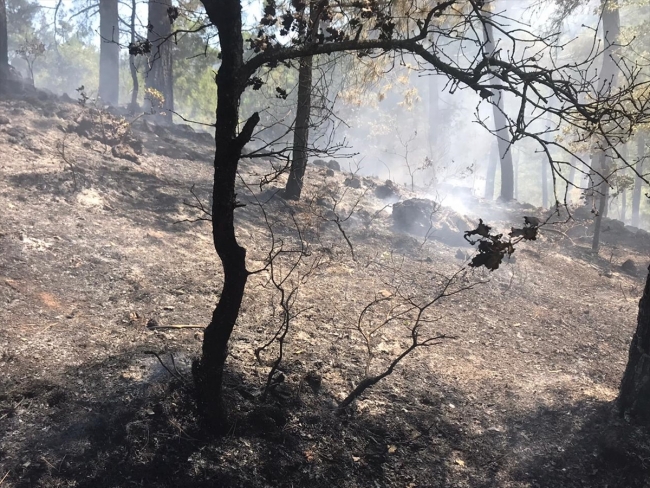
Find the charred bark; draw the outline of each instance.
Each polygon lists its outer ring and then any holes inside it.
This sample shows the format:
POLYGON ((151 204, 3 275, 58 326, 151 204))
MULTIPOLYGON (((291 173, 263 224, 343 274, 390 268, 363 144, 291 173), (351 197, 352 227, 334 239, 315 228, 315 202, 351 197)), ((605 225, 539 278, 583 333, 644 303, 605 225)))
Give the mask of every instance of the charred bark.
POLYGON ((150 28, 148 38, 152 45, 149 60, 149 68, 146 78, 146 87, 155 90, 161 94, 164 99, 162 110, 167 121, 172 122, 174 106, 172 57, 171 21, 167 10, 172 7, 171 0, 148 0, 148 15, 150 28))
MULTIPOLYGON (((501 175, 501 184, 500 199, 504 201, 511 201, 514 197, 514 171, 512 157, 509 140, 510 136, 507 128, 509 124, 504 114, 504 102, 501 93, 498 91, 496 103, 493 102, 493 111, 500 163, 501 175)), ((486 48, 490 54, 494 53, 496 49, 494 42, 493 32, 493 28, 491 24, 487 23, 485 25, 486 48)))
POLYGON ((6 0, 0 0, 0 68, 3 72, 8 71, 8 36, 7 23, 6 0))
POLYGON ((629 417, 637 423, 650 424, 650 274, 646 279, 645 289, 639 304, 639 310, 637 320, 637 328, 631 343, 628 362, 623 377, 617 402, 621 416, 629 417))
MULTIPOLYGON (((643 185, 643 180, 639 176, 635 176, 635 182, 632 199, 632 208, 631 225, 637 227, 639 226, 640 220, 640 211, 641 189, 643 185)), ((645 155, 646 139, 645 133, 640 133, 637 137, 637 160, 635 169, 637 174, 641 174, 645 155)))
MULTIPOLYGON (((137 74, 136 59, 136 55, 130 55, 129 60, 130 75, 131 75, 133 86, 131 96, 131 101, 129 107, 132 111, 137 111, 139 108, 137 103, 139 92, 139 80, 137 74)), ((133 45, 136 41, 136 10, 137 4, 136 0, 132 0, 131 5, 130 32, 130 41, 133 45)))
POLYGON ((215 134, 216 150, 215 154, 212 215, 213 243, 223 267, 224 277, 222 292, 209 325, 205 330, 201 358, 193 364, 193 375, 197 393, 199 409, 211 430, 221 433, 228 423, 222 393, 224 368, 228 352, 228 344, 238 316, 248 276, 245 260, 247 251, 237 242, 234 224, 234 213, 237 206, 235 187, 238 164, 243 147, 250 139, 260 117, 256 112, 246 123, 241 132, 237 133, 239 118, 239 102, 245 86, 240 76, 241 67, 243 63, 243 44, 241 14, 241 7, 238 0, 224 0, 217 3, 219 15, 211 15, 218 29, 222 51, 222 62, 217 75, 218 98, 215 134))
POLYGON ((602 224, 602 219, 605 215, 609 196, 609 186, 606 177, 608 171, 607 166, 607 154, 601 151, 598 155, 598 167, 601 175, 602 175, 600 183, 596 188, 597 201, 599 202, 598 213, 595 220, 594 233, 592 244, 592 251, 598 252, 600 244, 600 231, 602 224))
POLYGON ((499 159, 498 152, 498 147, 494 144, 491 151, 490 151, 487 170, 486 179, 486 184, 484 196, 485 200, 494 200, 494 194, 496 175, 497 168, 499 159))
POLYGON ((9 72, 8 53, 8 43, 7 20, 6 4, 5 0, 0 0, 0 92, 5 92, 9 90, 9 80, 10 76, 9 72))
POLYGON ((544 156, 541 161, 541 180, 542 202, 542 208, 547 209, 549 205, 548 198, 548 171, 547 162, 544 156))
POLYGON ((99 4, 100 18, 100 59, 99 88, 98 93, 100 98, 105 102, 114 106, 117 106, 119 102, 119 31, 118 0, 100 0, 99 4))
POLYGON ((301 59, 299 69, 299 78, 298 97, 294 135, 292 161, 290 172, 285 191, 285 198, 293 200, 299 200, 303 186, 304 176, 307 164, 307 157, 309 136, 311 105, 312 77, 313 57, 309 56, 301 59))

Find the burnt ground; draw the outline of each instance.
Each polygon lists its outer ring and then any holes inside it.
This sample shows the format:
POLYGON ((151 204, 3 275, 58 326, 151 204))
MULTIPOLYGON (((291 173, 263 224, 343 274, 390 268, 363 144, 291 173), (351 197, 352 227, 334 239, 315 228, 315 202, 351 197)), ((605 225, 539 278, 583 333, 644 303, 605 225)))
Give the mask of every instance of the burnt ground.
MULTIPOLYGON (((362 178, 358 189, 342 184, 350 176, 321 167, 309 168, 306 198, 299 204, 285 203, 268 189, 253 195, 242 185, 242 200, 250 204, 238 213, 239 240, 249 249, 249 269, 261 268, 269 248, 269 230, 256 203, 262 200, 275 236, 282 236, 288 246, 303 243, 314 250, 299 269, 307 281, 301 286, 280 369, 285 380, 263 402, 259 396, 277 348, 262 352, 258 362, 253 351, 274 336, 281 313, 265 272, 251 277, 228 363, 227 396, 233 426, 226 437, 207 438, 193 409, 190 363, 200 352, 202 329, 149 329, 146 323, 205 325, 220 291, 221 270, 211 244, 209 222, 196 220, 201 214, 186 204, 209 195, 213 149, 206 135, 139 124, 135 135, 145 143, 141 154, 123 159, 99 138, 69 130, 82 108, 45 97, 0 102, 0 427, 0 485, 4 487, 230 486, 235 487, 647 487, 650 453, 645 432, 617 419, 613 408, 630 341, 648 259, 647 250, 625 248, 610 242, 596 257, 578 239, 570 242, 559 233, 543 233, 537 242, 519 245, 514 259, 493 273, 474 271, 460 277, 456 287, 485 282, 437 303, 422 333, 454 336, 433 347, 418 350, 340 416, 332 409, 363 377, 368 352, 356 327, 358 314, 374 296, 385 296, 398 289, 424 298, 434 296, 442 282, 463 264, 456 247, 395 232, 385 205, 373 196, 374 181, 362 178), (341 224, 354 247, 355 257, 333 221, 362 198, 353 216, 341 224), (638 278, 621 272, 618 265, 631 257, 641 271, 638 278), (343 195, 335 213, 328 195, 343 195), (322 377, 320 387, 310 387, 306 377, 322 377), (295 221, 305 231, 297 238, 291 229, 295 221), (150 352, 158 352, 171 374, 150 352), (318 255, 320 265, 306 272, 318 255)), ((378 330, 371 342, 371 372, 379 371, 408 344, 409 318, 378 330)), ((261 163, 243 162, 242 177, 251 184, 269 169, 261 163)), ((522 209, 514 207, 509 214, 515 220, 522 209)))

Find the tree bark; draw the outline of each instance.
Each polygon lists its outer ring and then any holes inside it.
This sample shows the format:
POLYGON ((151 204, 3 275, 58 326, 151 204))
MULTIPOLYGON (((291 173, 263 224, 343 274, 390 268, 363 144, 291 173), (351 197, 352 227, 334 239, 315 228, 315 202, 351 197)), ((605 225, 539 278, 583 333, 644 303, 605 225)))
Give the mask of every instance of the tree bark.
POLYGON ((485 200, 494 200, 494 193, 496 176, 496 172, 498 164, 499 159, 498 152, 498 147, 495 145, 493 145, 489 155, 489 157, 486 178, 486 184, 484 196, 485 200))
MULTIPOLYGON (((620 34, 620 20, 618 4, 618 0, 602 0, 601 5, 603 10, 602 17, 603 40, 604 44, 603 63, 599 83, 599 94, 606 96, 616 84, 618 71, 617 65, 618 57, 616 49, 612 47, 620 34)), ((599 151, 598 158, 598 167, 602 177, 595 192, 599 199, 599 210, 596 220, 592 245, 592 250, 598 252, 600 243, 600 231, 602 218, 606 216, 608 208, 609 186, 607 179, 609 175, 608 151, 604 148, 599 151)))
POLYGON ((100 55, 99 88, 98 93, 100 98, 106 103, 117 106, 119 102, 119 31, 118 0, 100 0, 99 4, 100 8, 100 55))
POLYGON ((306 170, 310 122, 311 104, 312 78, 313 56, 300 59, 298 97, 293 146, 292 162, 289 176, 285 190, 285 198, 293 200, 299 200, 303 186, 304 175, 306 170))
MULTIPOLYGON (((624 188, 620 190, 620 210, 619 215, 620 219, 624 224, 626 221, 627 199, 627 190, 624 186, 624 188)), ((629 156, 628 145, 626 144, 621 147, 620 152, 623 159, 627 161, 629 156)), ((620 176, 625 176, 628 172, 626 166, 620 170, 620 176)))
MULTIPOLYGON (((640 211, 641 189, 643 185, 643 180, 637 176, 635 176, 635 182, 632 200, 632 208, 631 225, 635 227, 639 227, 640 217, 640 211)), ((645 155, 646 137, 645 133, 642 132, 637 135, 637 162, 635 168, 637 174, 641 174, 645 155)))
POLYGON ((642 297, 639 303, 639 310, 637 320, 637 328, 631 343, 628 362, 623 377, 617 402, 621 416, 628 416, 637 423, 650 424, 650 275, 648 275, 642 297))
MULTIPOLYGON (((136 60, 136 56, 130 54, 129 61, 129 67, 133 86, 131 94, 131 101, 129 107, 131 111, 137 111, 139 107, 137 101, 139 93, 139 80, 137 75, 136 60)), ((135 44, 136 38, 136 14, 137 2, 136 0, 132 0, 131 5, 130 32, 130 42, 135 44)))
POLYGON ((199 408, 210 429, 221 433, 228 423, 222 393, 224 367, 226 362, 229 340, 237 319, 249 273, 246 268, 246 250, 237 243, 234 225, 234 212, 237 207, 235 185, 238 164, 243 147, 250 139, 255 126, 259 121, 259 116, 256 112, 246 123, 241 133, 237 134, 239 118, 239 102, 245 86, 240 73, 243 62, 243 42, 240 0, 223 0, 206 6, 206 10, 217 27, 222 51, 222 61, 217 78, 218 95, 215 135, 216 147, 214 169, 212 216, 213 242, 223 267, 224 277, 222 292, 209 325, 205 330, 201 358, 192 365, 199 408), (218 14, 210 11, 207 7, 216 7, 218 14))
POLYGON ((6 0, 0 0, 0 92, 8 91, 9 79, 8 46, 7 16, 6 7, 6 0))
POLYGON ((571 194, 573 190, 573 186, 576 172, 576 167, 577 162, 576 158, 572 155, 570 162, 571 165, 568 178, 567 189, 568 189, 567 193, 567 197, 568 203, 571 203, 571 194))
POLYGON ((173 40, 171 36, 171 22, 167 11, 171 6, 171 0, 148 0, 148 13, 149 23, 151 27, 148 33, 148 39, 152 45, 151 52, 149 56, 149 68, 146 78, 146 87, 158 91, 164 98, 163 107, 164 117, 167 121, 172 122, 174 105, 172 57, 173 40))
POLYGON ((548 207, 548 171, 547 162, 545 156, 541 160, 541 180, 542 202, 542 207, 547 210, 548 207))
MULTIPOLYGON (((512 200, 514 196, 514 172, 509 140, 510 136, 507 128, 508 124, 507 120, 504 114, 504 104, 501 92, 497 92, 497 97, 496 104, 493 105, 493 110, 500 162, 501 174, 501 189, 500 196, 501 200, 508 201, 512 200)), ((493 33, 493 29, 491 24, 485 24, 486 48, 490 54, 495 53, 495 47, 493 33)))
POLYGON ((600 183, 596 188, 597 201, 599 202, 598 214, 596 217, 594 231, 594 235, 592 243, 592 251, 598 252, 600 244, 600 231, 602 224, 602 219, 605 215, 607 209, 607 205, 609 194, 609 185, 605 177, 607 174, 608 169, 606 168, 607 160, 607 156, 606 152, 602 151, 598 155, 598 167, 600 172, 603 177, 600 183))
POLYGON ((433 160, 433 157, 436 153, 436 149, 438 145, 438 136, 439 129, 438 122, 440 115, 439 101, 440 97, 437 75, 432 75, 428 77, 429 104, 428 105, 428 131, 429 153, 433 160))
POLYGON ((519 163, 521 156, 520 152, 515 155, 513 154, 513 192, 514 199, 518 201, 519 195, 519 163))

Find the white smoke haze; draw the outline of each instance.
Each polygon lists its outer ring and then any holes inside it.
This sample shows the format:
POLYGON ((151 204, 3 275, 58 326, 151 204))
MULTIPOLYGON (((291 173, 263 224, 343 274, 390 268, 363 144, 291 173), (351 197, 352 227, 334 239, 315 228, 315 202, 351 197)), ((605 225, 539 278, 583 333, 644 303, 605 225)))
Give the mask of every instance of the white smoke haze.
MULTIPOLYGON (((494 125, 492 107, 470 89, 449 85, 446 78, 418 65, 416 60, 408 56, 378 62, 375 75, 360 81, 361 63, 352 57, 317 59, 314 78, 317 83, 312 120, 318 127, 311 131, 311 144, 320 149, 341 146, 336 153, 323 155, 314 154, 312 158, 337 159, 344 169, 411 187, 427 198, 436 198, 464 213, 475 214, 485 191, 488 166, 497 138, 479 124, 479 120, 491 129, 494 125), (458 187, 467 189, 460 191, 465 197, 453 194, 458 187)), ((81 86, 92 96, 98 91, 98 15, 73 16, 88 5, 71 0, 43 0, 36 3, 38 13, 32 16, 31 27, 10 22, 11 63, 29 77, 28 63, 15 53, 21 43, 30 38, 42 39, 46 46, 46 52, 32 62, 36 87, 76 97, 76 89, 81 86), (54 13, 57 5, 59 16, 55 22, 54 13)), ((285 145, 291 143, 290 131, 295 115, 297 71, 295 62, 291 68, 283 68, 271 74, 260 91, 247 93, 242 110, 244 117, 259 110, 267 128, 258 133, 258 142, 283 135, 285 145), (276 87, 288 91, 286 100, 277 97, 276 87)), ((216 54, 200 66, 201 84, 198 90, 191 87, 195 74, 182 77, 186 64, 176 74, 176 111, 187 119, 208 123, 213 122, 216 91, 212 78, 219 65, 216 56, 218 46, 213 36, 208 42, 216 54)), ((594 0, 579 8, 561 24, 564 49, 545 53, 540 63, 577 59, 589 52, 595 39, 600 38, 598 1, 594 0)), ((544 201, 540 183, 546 159, 536 142, 523 140, 511 147, 516 169, 515 198, 540 207, 544 201)), ((553 15, 552 3, 539 0, 495 0, 494 11, 504 26, 520 26, 534 33, 547 32, 553 15)), ((120 103, 126 105, 130 100, 132 85, 128 63, 129 32, 123 31, 119 37, 121 46, 120 103)), ((261 1, 250 1, 245 6, 246 22, 252 28, 260 17, 261 1)), ((137 3, 137 36, 146 37, 147 3, 137 3)), ((513 43, 497 32, 495 41, 498 50, 510 55, 513 43)), ((181 41, 175 52, 184 64, 195 47, 181 41)), ((514 96, 505 94, 505 112, 514 118, 519 108, 514 96)), ((30 4, 17 0, 9 0, 9 13, 25 11, 30 4)), ((140 98, 142 102, 147 66, 139 60, 140 98)), ((622 23, 631 26, 643 22, 622 11, 622 23)), ((547 170, 549 190, 546 204, 551 207, 555 201, 550 174, 547 170)), ((119 6, 121 18, 129 18, 130 4, 124 3, 119 6)), ((648 207, 644 200, 642 212, 644 226, 649 228, 648 207)), ((541 130, 554 125, 554 121, 540 120, 535 128, 541 130)), ((581 191, 571 190, 569 202, 578 203, 581 191)), ((559 182, 556 190, 559 200, 564 199, 565 185, 559 182)), ((620 212, 620 202, 616 199, 612 202, 613 216, 620 212)), ((543 50, 541 46, 527 46, 527 55, 543 50)), ((494 195, 499 195, 499 172, 497 168, 494 195)), ((553 152, 554 157, 568 161, 568 156, 553 152)), ((476 48, 466 42, 467 56, 476 48)), ((597 61, 592 68, 594 74, 600 66, 597 61)), ((452 54, 462 63, 459 53, 452 54)))

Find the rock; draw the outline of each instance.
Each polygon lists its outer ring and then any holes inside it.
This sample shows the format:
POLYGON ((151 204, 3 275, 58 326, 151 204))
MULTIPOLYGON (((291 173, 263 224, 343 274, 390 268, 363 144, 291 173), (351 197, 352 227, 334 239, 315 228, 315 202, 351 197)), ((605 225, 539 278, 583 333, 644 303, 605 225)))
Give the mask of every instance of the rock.
POLYGON ((465 260, 468 258, 466 252, 461 250, 462 249, 458 249, 455 255, 456 258, 461 260, 465 260))
POLYGON ((139 159, 133 148, 125 144, 121 144, 116 146, 112 147, 111 152, 114 157, 131 161, 137 164, 141 164, 140 163, 139 159))
POLYGON ((355 176, 351 176, 344 181, 344 185, 353 188, 358 189, 362 187, 361 179, 355 176))
POLYGON ((312 162, 312 163, 314 166, 325 167, 329 167, 328 164, 328 163, 321 159, 317 159, 312 162))
POLYGON ((11 122, 11 121, 7 116, 1 115, 0 116, 0 125, 4 125, 12 123, 11 122))
POLYGON ((396 203, 393 207, 392 215, 394 226, 399 230, 420 236, 425 236, 430 229, 434 214, 439 208, 438 204, 431 200, 425 199, 415 198, 396 203))
POLYGON ((621 266, 621 270, 626 273, 632 276, 636 276, 638 275, 638 271, 636 265, 632 259, 627 259, 621 266))
POLYGON ((326 176, 334 176, 335 173, 334 170, 328 168, 326 171, 326 176))
POLYGON ((326 163, 327 167, 335 171, 341 171, 340 165, 337 161, 332 159, 326 163))
POLYGON ((206 132, 201 131, 194 133, 194 139, 199 142, 212 145, 215 143, 215 139, 214 134, 206 132))
POLYGON ((168 157, 172 159, 187 159, 188 157, 187 153, 182 149, 176 146, 166 145, 161 145, 154 148, 153 151, 155 154, 164 156, 168 157))
POLYGON ((399 189, 391 180, 386 180, 386 182, 382 185, 377 186, 374 191, 376 197, 381 199, 398 198, 400 194, 399 189))
POLYGON ((181 136, 192 138, 194 137, 196 131, 188 124, 175 124, 172 128, 175 133, 181 136))
POLYGON ((585 205, 586 206, 581 206, 576 208, 572 210, 572 215, 575 220, 590 220, 594 218, 595 214, 594 209, 590 207, 585 205))
POLYGON ((602 227, 602 232, 608 232, 623 233, 625 230, 625 224, 621 221, 615 219, 603 218, 601 223, 602 227))
POLYGON ((416 236, 425 237, 439 241, 451 246, 467 246, 471 245, 464 239, 464 232, 476 227, 474 222, 448 208, 442 207, 432 200, 415 198, 396 203, 393 207, 393 220, 396 230, 407 232, 416 236))

